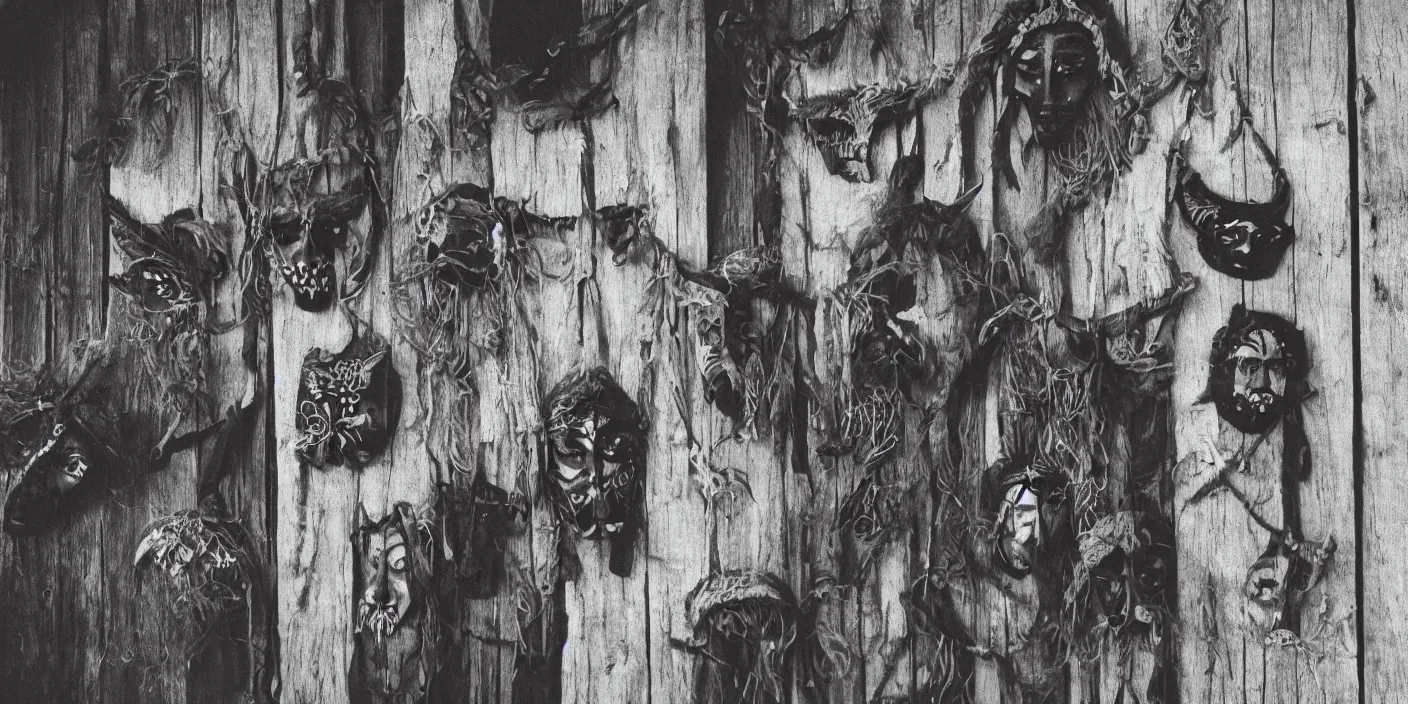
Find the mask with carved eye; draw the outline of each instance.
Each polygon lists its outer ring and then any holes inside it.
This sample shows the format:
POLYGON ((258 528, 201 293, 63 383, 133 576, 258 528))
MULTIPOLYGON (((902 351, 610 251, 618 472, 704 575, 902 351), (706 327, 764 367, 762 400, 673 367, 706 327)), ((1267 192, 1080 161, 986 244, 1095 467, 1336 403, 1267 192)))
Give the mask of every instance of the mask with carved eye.
POLYGON ((1107 625, 1114 629, 1152 629, 1157 636, 1168 616, 1172 591, 1175 587, 1175 557, 1172 528, 1161 516, 1145 511, 1122 511, 1102 518, 1080 536, 1079 543, 1084 578, 1107 625))
POLYGON ((335 354, 315 347, 306 354, 302 366, 295 418, 295 452, 299 459, 316 467, 351 465, 358 468, 382 453, 389 444, 399 416, 401 397, 401 379, 391 363, 389 344, 380 335, 358 333, 343 350, 335 354))
POLYGON ((1203 399, 1213 401, 1220 416, 1240 432, 1254 434, 1266 432, 1304 396, 1305 372, 1309 365, 1304 335, 1288 321, 1273 314, 1247 310, 1239 304, 1233 310, 1227 325, 1216 334, 1210 356, 1209 383, 1203 399))
POLYGON ((4 525, 6 532, 16 535, 28 535, 43 531, 52 525, 66 504, 74 498, 94 469, 95 454, 83 429, 59 423, 50 427, 49 431, 29 453, 20 481, 11 492, 6 501, 4 525))
POLYGON ((611 570, 618 575, 629 575, 640 515, 645 473, 646 423, 634 401, 619 386, 604 367, 596 367, 573 374, 557 384, 548 397, 546 413, 550 461, 547 470, 548 485, 559 516, 586 539, 611 541, 611 570))
POLYGON ((1275 167, 1273 197, 1268 203, 1240 202, 1226 198, 1207 187, 1200 174, 1193 170, 1182 157, 1177 157, 1178 169, 1174 198, 1184 219, 1196 232, 1199 253, 1210 268, 1220 273, 1242 280, 1261 280, 1272 277, 1295 237, 1294 228, 1284 220, 1290 203, 1291 190, 1288 175, 1279 166, 1275 167))
POLYGON ((821 152, 824 163, 831 174, 841 176, 849 181, 869 183, 873 180, 870 158, 871 143, 876 129, 912 114, 929 93, 917 83, 899 83, 893 86, 874 84, 839 92, 802 99, 791 107, 791 118, 801 125, 812 142, 821 152))
POLYGON ((1038 144, 1048 150, 1054 150, 1065 144, 1085 115, 1092 95, 1101 85, 1099 53, 1090 30, 1078 21, 1060 21, 1034 29, 1021 38, 1021 43, 1010 53, 1006 68, 1006 80, 1012 95, 1025 107, 1038 144))
POLYGON ((373 521, 362 506, 358 510, 358 524, 352 536, 353 549, 355 609, 354 628, 358 656, 352 675, 354 684, 389 701, 418 701, 438 668, 435 621, 438 616, 433 582, 435 537, 429 524, 408 503, 401 502, 380 520, 373 521))
POLYGON ((143 224, 133 217, 117 199, 109 197, 107 202, 108 222, 114 240, 130 261, 124 273, 108 277, 110 285, 148 312, 163 312, 182 309, 200 302, 206 286, 224 276, 227 270, 227 255, 222 235, 215 226, 195 216, 192 210, 184 209, 168 215, 160 224, 143 224))
POLYGON ((336 193, 315 195, 302 202, 282 203, 271 211, 269 225, 278 254, 278 270, 292 292, 295 305, 301 310, 319 312, 327 310, 337 296, 338 276, 336 269, 336 253, 347 247, 352 222, 365 207, 367 195, 361 181, 351 181, 336 193))

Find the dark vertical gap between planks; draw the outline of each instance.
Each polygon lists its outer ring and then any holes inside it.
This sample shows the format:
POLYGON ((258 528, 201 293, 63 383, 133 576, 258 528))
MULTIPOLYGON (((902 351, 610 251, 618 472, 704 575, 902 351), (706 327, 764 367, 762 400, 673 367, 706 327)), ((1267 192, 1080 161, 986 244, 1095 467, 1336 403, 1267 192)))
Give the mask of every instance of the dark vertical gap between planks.
POLYGON ((1366 667, 1364 555, 1364 507, 1363 496, 1365 443, 1363 420, 1362 340, 1361 315, 1361 237, 1361 192, 1359 156, 1361 141, 1359 118, 1361 108, 1357 43, 1356 0, 1345 0, 1346 8, 1347 62, 1347 118, 1350 143, 1348 151, 1349 171, 1350 264, 1351 348, 1352 405, 1353 409, 1351 450, 1356 539, 1354 561, 1355 575, 1355 636, 1358 656, 1356 662, 1359 702, 1366 702, 1366 667))

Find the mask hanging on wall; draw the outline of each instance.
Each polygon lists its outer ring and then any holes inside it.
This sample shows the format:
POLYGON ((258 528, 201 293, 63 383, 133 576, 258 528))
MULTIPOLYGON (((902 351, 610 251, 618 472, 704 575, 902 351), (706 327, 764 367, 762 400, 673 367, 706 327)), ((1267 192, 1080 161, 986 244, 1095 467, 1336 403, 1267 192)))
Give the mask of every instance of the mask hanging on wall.
POLYGON ((422 516, 407 502, 395 503, 390 513, 375 522, 359 505, 358 525, 353 534, 353 554, 354 634, 357 652, 349 688, 353 701, 421 702, 439 666, 438 612, 435 588, 434 528, 429 518, 422 516))
POLYGON ((1176 553, 1172 528, 1161 516, 1145 511, 1122 511, 1102 518, 1078 538, 1082 563, 1078 573, 1077 586, 1089 586, 1105 626, 1117 632, 1150 633, 1156 642, 1161 639, 1172 619, 1171 605, 1176 584, 1176 553))
POLYGON ((18 374, 0 383, 0 439, 4 444, 6 471, 20 473, 5 502, 4 532, 23 537, 47 531, 86 496, 126 480, 133 471, 125 459, 131 455, 119 449, 119 442, 128 436, 116 415, 99 402, 94 384, 104 364, 91 359, 76 382, 67 387, 47 368, 18 374))
POLYGON ((625 578, 631 571, 642 506, 646 470, 647 424, 635 403, 602 366, 570 374, 556 385, 548 396, 546 408, 547 453, 546 484, 559 516, 581 536, 593 540, 609 540, 611 544, 610 566, 612 573, 625 578))
POLYGON ((391 361, 389 344, 381 336, 357 330, 345 349, 335 354, 315 347, 303 359, 297 402, 295 453, 301 461, 319 468, 345 465, 359 468, 381 454, 389 445, 399 418, 401 402, 401 380, 391 361))
POLYGON ((933 82, 927 85, 916 82, 900 82, 890 86, 872 84, 848 90, 801 99, 789 107, 792 120, 802 126, 807 136, 820 151, 828 172, 854 182, 868 183, 872 181, 871 146, 877 129, 909 117, 937 91, 933 82))
POLYGON ((1069 510, 1066 499, 1067 477, 1059 472, 1037 470, 1021 458, 1004 458, 990 466, 984 476, 984 493, 988 516, 992 523, 991 554, 992 565, 1013 579, 1024 579, 1049 561, 1055 550, 1055 541, 1068 522, 1069 510))
POLYGON ((523 513, 520 507, 512 503, 508 492, 488 481, 481 471, 467 488, 444 483, 439 485, 439 507, 447 548, 447 561, 453 565, 454 575, 464 596, 471 599, 489 598, 498 594, 505 572, 504 557, 507 539, 515 530, 515 518, 523 513))
POLYGON ((1327 564, 1335 552, 1336 544, 1332 536, 1320 543, 1297 540, 1287 534, 1274 534, 1266 550, 1250 567, 1243 589, 1243 595, 1247 599, 1246 612, 1252 623, 1266 633, 1280 627, 1298 629, 1298 624, 1287 623, 1287 615, 1296 614, 1305 594, 1321 581, 1327 564))
POLYGON ((299 309, 310 312, 321 312, 329 309, 338 295, 337 252, 348 247, 352 221, 361 213, 366 204, 366 191, 361 181, 349 181, 340 191, 328 194, 311 194, 309 184, 299 180, 311 178, 311 173, 295 168, 286 175, 289 180, 283 192, 284 198, 270 212, 268 224, 275 247, 279 272, 291 290, 295 304, 299 309))
POLYGON ((1174 198, 1185 221, 1195 231, 1200 255, 1212 270, 1246 281, 1264 280, 1274 275, 1295 237, 1294 228, 1284 220, 1291 201, 1291 186, 1288 174, 1280 165, 1278 158, 1251 124, 1249 115, 1244 114, 1243 121, 1273 173, 1273 195, 1268 203, 1242 202, 1229 199, 1208 188, 1199 173, 1191 168, 1182 149, 1173 154, 1176 167, 1174 198))
POLYGON ((1214 337, 1209 358, 1209 380, 1200 401, 1212 401, 1220 416, 1240 432, 1254 434, 1266 433, 1284 416, 1297 410, 1301 401, 1307 394, 1306 376, 1311 365, 1303 332, 1288 321, 1273 314, 1249 310, 1239 304, 1234 306, 1227 323, 1214 337))

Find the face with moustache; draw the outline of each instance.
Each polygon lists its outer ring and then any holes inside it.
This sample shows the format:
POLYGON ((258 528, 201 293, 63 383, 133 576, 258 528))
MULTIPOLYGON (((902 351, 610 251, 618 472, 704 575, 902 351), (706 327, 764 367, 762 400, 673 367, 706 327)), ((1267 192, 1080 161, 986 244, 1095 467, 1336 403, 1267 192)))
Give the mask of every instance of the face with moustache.
POLYGON ((1288 321, 1272 314, 1246 310, 1240 305, 1235 307, 1227 325, 1216 336, 1210 362, 1209 385, 1204 397, 1214 402, 1220 416, 1240 432, 1251 434, 1262 433, 1270 429, 1304 393, 1304 375, 1308 362, 1303 334, 1288 321))

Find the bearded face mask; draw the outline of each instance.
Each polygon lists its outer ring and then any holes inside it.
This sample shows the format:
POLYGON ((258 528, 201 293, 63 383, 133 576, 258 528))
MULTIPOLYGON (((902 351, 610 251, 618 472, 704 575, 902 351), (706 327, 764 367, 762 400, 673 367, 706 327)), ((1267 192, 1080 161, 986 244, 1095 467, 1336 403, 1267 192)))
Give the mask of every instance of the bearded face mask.
POLYGON ((1100 519, 1089 531, 1081 535, 1079 545, 1083 565, 1100 611, 1109 627, 1116 629, 1144 627, 1155 629, 1156 636, 1169 611, 1170 593, 1175 587, 1175 556, 1172 528, 1155 514, 1138 511, 1123 511, 1100 519))
POLYGON ((435 267, 435 275, 442 281, 453 286, 480 289, 498 276, 507 244, 504 224, 493 210, 488 191, 474 184, 465 183, 456 185, 426 206, 417 214, 416 227, 417 241, 424 245, 426 261, 435 267))
POLYGON ((1088 102, 1101 83, 1098 52, 1091 31, 1077 21, 1062 21, 1035 29, 1022 37, 1008 59, 1006 79, 1013 95, 1026 109, 1039 145, 1048 150, 1053 150, 1065 143, 1086 112, 1088 102))
POLYGON ((388 446, 399 416, 401 397, 401 380, 391 363, 390 349, 384 338, 376 335, 363 336, 359 332, 342 352, 334 354, 318 348, 310 349, 303 362, 297 403, 295 451, 300 460, 319 468, 347 465, 359 467, 380 454, 388 446))
POLYGON ((1286 320, 1272 314, 1248 310, 1239 304, 1234 307, 1228 322, 1215 336, 1209 362, 1209 383, 1202 399, 1214 402, 1220 416, 1240 432, 1251 434, 1265 433, 1305 396, 1305 374, 1310 365, 1303 333, 1286 320))
POLYGON ((353 673, 354 684, 386 701, 405 702, 421 701, 430 680, 437 670, 435 631, 436 609, 432 591, 434 538, 428 525, 408 503, 395 504, 392 512, 375 522, 359 507, 359 524, 353 536, 355 614, 354 631, 357 642, 357 670, 353 673))
POLYGON ((646 425, 635 403, 602 366, 571 375, 559 383, 549 395, 547 408, 548 460, 547 479, 558 514, 582 536, 594 540, 611 540, 611 571, 623 577, 630 574, 645 477, 646 425))
POLYGON ((792 119, 802 125, 811 141, 819 148, 828 171, 849 181, 869 183, 873 179, 870 161, 870 147, 876 128, 907 116, 915 110, 927 93, 916 83, 902 83, 892 87, 870 85, 855 89, 808 98, 798 102, 791 109, 792 119))

